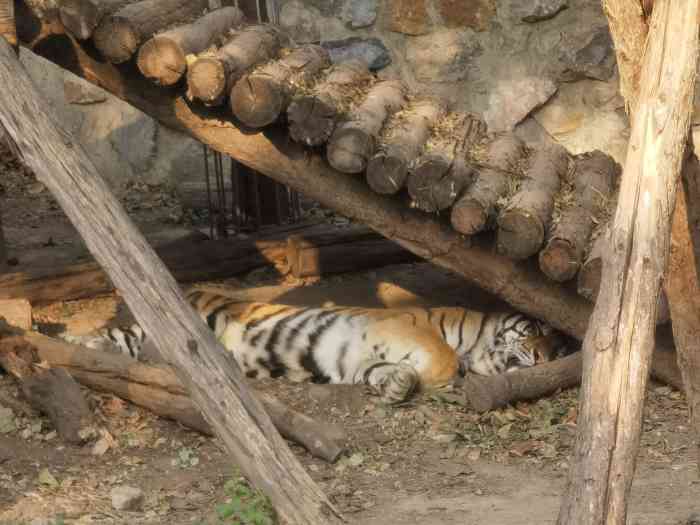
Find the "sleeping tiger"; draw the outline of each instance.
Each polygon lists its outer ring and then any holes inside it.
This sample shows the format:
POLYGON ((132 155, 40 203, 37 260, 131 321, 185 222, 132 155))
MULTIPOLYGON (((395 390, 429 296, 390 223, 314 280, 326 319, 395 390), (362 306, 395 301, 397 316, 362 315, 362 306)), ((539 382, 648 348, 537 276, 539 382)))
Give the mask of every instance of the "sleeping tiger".
MULTIPOLYGON (((214 292, 193 288, 186 297, 226 349, 232 352, 246 377, 255 378, 284 376, 293 381, 310 380, 314 382, 364 384, 370 386, 387 404, 405 401, 414 391, 441 389, 468 371, 484 375, 492 375, 527 367, 564 355, 568 351, 563 336, 545 324, 516 312, 484 313, 459 307, 378 309, 354 307, 303 307, 278 304, 242 303, 214 292)), ((69 341, 100 349, 112 348, 139 359, 147 337, 137 324, 126 330, 112 328, 95 337, 66 337, 69 341)))

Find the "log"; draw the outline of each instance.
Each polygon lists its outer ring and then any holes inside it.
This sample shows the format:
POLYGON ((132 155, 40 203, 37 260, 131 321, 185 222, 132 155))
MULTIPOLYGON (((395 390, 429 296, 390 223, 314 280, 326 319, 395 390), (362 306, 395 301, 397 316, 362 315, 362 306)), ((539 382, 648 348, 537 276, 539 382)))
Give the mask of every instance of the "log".
POLYGON ((551 231, 546 245, 539 255, 539 267, 549 278, 559 282, 564 282, 573 278, 579 270, 587 243, 594 226, 594 222, 602 219, 612 193, 614 181, 618 174, 618 167, 612 158, 598 150, 577 158, 573 184, 573 204, 563 204, 551 231))
POLYGON ((0 318, 2 319, 11 326, 27 330, 32 328, 32 309, 28 300, 24 299, 0 299, 0 318))
POLYGON ((524 144, 514 133, 500 134, 489 144, 487 156, 484 164, 478 168, 474 182, 453 206, 450 219, 453 227, 459 232, 465 235, 473 235, 495 224, 498 204, 499 200, 507 194, 509 186, 509 180, 515 177, 515 165, 521 159, 525 152, 524 144))
POLYGON ((273 26, 263 25, 255 25, 240 30, 226 43, 214 52, 203 52, 188 68, 187 76, 188 92, 188 97, 199 101, 208 106, 217 106, 223 103, 235 83, 247 72, 257 65, 268 61, 276 57, 280 53, 281 35, 278 29, 273 26))
MULTIPOLYGON (((601 283, 603 267, 603 257, 611 252, 609 226, 604 226, 599 234, 594 240, 587 256, 578 273, 577 280, 577 291, 581 296, 594 303, 597 301, 601 283)), ((670 312, 669 303, 666 294, 662 291, 659 298, 656 311, 657 313, 657 324, 662 324, 667 323, 670 319, 670 312)))
POLYGON ((281 519, 293 525, 333 525, 344 523, 341 516, 299 463, 273 425, 262 404, 248 389, 246 381, 232 355, 226 352, 211 332, 186 302, 175 281, 123 209, 84 152, 66 132, 58 130, 43 109, 51 106, 41 97, 6 41, 0 39, 0 84, 7 87, 0 91, 0 121, 23 153, 23 157, 41 182, 47 186, 85 240, 87 246, 116 285, 130 310, 168 363, 172 364, 195 404, 202 412, 234 461, 251 483, 268 496, 281 519), (16 118, 28 107, 32 108, 32 119, 16 118))
POLYGON ((425 99, 413 103, 404 111, 399 112, 384 132, 380 140, 379 151, 372 156, 367 164, 366 175, 367 183, 373 191, 382 194, 395 194, 405 186, 410 167, 415 163, 429 138, 433 128, 444 115, 445 109, 439 101, 431 99, 425 99))
MULTIPOLYGON (((643 51, 637 103, 630 100, 632 128, 616 211, 610 253, 605 259, 601 288, 605 290, 598 298, 584 342, 584 361, 577 437, 567 489, 562 499, 558 525, 624 525, 627 521, 627 501, 634 475, 643 419, 643 402, 655 344, 656 308, 667 263, 673 208, 691 119, 698 53, 698 2, 675 2, 668 0, 655 0, 648 36, 636 43, 643 51)), ((617 0, 605 0, 604 9, 611 19, 624 12, 638 12, 640 6, 617 0)))
POLYGON ((136 2, 140 0, 61 0, 59 3, 59 13, 60 19, 67 30, 77 38, 83 40, 90 38, 102 19, 114 13, 126 5, 136 2))
MULTIPOLYGON (((157 415, 177 421, 190 428, 209 435, 213 434, 212 429, 189 398, 187 392, 170 366, 162 364, 148 364, 137 362, 123 355, 91 350, 30 331, 17 331, 17 337, 27 341, 37 350, 39 357, 57 370, 65 370, 83 385, 98 391, 110 393, 149 410, 157 415)), ((334 463, 343 451, 342 445, 347 438, 343 429, 331 423, 317 421, 288 407, 269 394, 256 390, 256 395, 261 399, 275 426, 285 438, 304 447, 314 456, 334 463)))
POLYGON ((230 104, 232 112, 242 123, 251 128, 261 128, 274 122, 287 108, 292 98, 301 86, 309 84, 320 71, 330 66, 330 59, 327 51, 320 46, 310 44, 296 49, 283 58, 266 64, 239 79, 234 85, 230 93, 230 104))
POLYGON ((187 23, 199 17, 209 6, 208 0, 143 0, 138 2, 127 4, 108 16, 103 17, 93 34, 93 40, 97 48, 106 59, 113 63, 117 64, 125 62, 133 56, 141 45, 157 33, 175 25, 187 23))
POLYGON ((330 168, 327 162, 318 155, 308 155, 282 131, 271 129, 265 134, 252 134, 241 130, 231 123, 199 112, 175 93, 156 88, 140 76, 124 74, 112 65, 95 61, 73 39, 67 38, 39 48, 46 58, 101 86, 160 121, 164 125, 179 130, 242 162, 260 172, 298 191, 345 216, 362 222, 416 254, 452 271, 478 286, 502 299, 518 310, 548 322, 557 328, 579 339, 584 337, 592 307, 590 303, 571 290, 551 281, 530 267, 494 253, 491 244, 467 243, 452 228, 445 228, 433 216, 409 209, 396 199, 376 194, 370 190, 364 180, 346 176, 330 168))
POLYGON ((414 206, 423 211, 434 212, 449 208, 472 182, 474 178, 474 169, 465 157, 469 149, 482 133, 482 123, 468 115, 452 115, 441 123, 444 129, 438 129, 408 177, 406 185, 414 206))
POLYGON ((376 142, 383 125, 392 114, 400 110, 406 102, 406 91, 403 84, 396 80, 384 80, 376 83, 368 92, 365 98, 349 115, 347 120, 336 127, 329 141, 327 149, 327 158, 330 165, 337 170, 344 173, 359 173, 365 170, 368 161, 375 151, 376 142))
POLYGON ((144 76, 158 85, 167 86, 175 84, 186 73, 188 56, 202 52, 221 40, 230 31, 241 25, 245 19, 242 11, 236 7, 230 6, 211 11, 194 22, 176 27, 158 34, 144 43, 139 50, 137 61, 138 68, 144 76))
POLYGON ((3 333, 0 339, 0 365, 19 382, 21 391, 31 406, 48 417, 60 438, 67 443, 81 445, 96 435, 96 424, 92 413, 78 385, 68 372, 59 368, 51 368, 39 362, 35 347, 20 337, 7 335, 7 326, 4 322, 3 333))
POLYGON ((580 351, 566 357, 530 368, 493 376, 483 376, 472 374, 468 374, 460 381, 467 407, 472 410, 481 413, 501 408, 519 401, 537 399, 562 389, 576 387, 580 382, 582 369, 581 365, 582 361, 580 351))
MULTIPOLYGON (((2 210, 0 207, 0 275, 5 272, 8 268, 8 260, 9 258, 4 233, 2 217, 2 210)), ((4 140, 1 137, 0 140, 4 140)), ((0 133, 2 133, 1 129, 0 133)))
MULTIPOLYGON (((682 178, 679 183, 672 225, 669 264, 664 285, 670 306, 673 334, 677 352, 678 366, 682 375, 684 390, 689 410, 689 418, 698 471, 700 473, 700 328, 697 323, 700 316, 700 286, 693 243, 689 227, 691 215, 688 210, 685 185, 682 178)), ((686 162, 686 174, 697 175, 698 160, 694 153, 686 162)), ((694 206, 699 206, 695 201, 694 206)), ((692 196, 697 198, 698 194, 692 196)))
POLYGON ((498 253, 514 259, 525 259, 535 254, 541 249, 551 222, 555 195, 559 191, 561 180, 568 171, 568 154, 562 146, 554 144, 536 151, 532 155, 525 177, 520 187, 504 210, 499 214, 496 244, 498 253))
POLYGON ((327 142, 331 136, 341 116, 347 113, 349 108, 358 96, 358 92, 362 91, 372 78, 365 62, 361 60, 351 60, 334 65, 326 77, 315 86, 311 93, 301 95, 295 98, 287 109, 287 118, 289 126, 289 132, 292 139, 307 146, 318 146, 327 142))
POLYGON ((386 239, 364 227, 353 227, 345 230, 329 231, 327 235, 319 234, 312 237, 304 235, 291 235, 287 241, 287 266, 294 277, 299 278, 319 276, 334 273, 341 273, 416 261, 417 257, 390 240, 386 239))

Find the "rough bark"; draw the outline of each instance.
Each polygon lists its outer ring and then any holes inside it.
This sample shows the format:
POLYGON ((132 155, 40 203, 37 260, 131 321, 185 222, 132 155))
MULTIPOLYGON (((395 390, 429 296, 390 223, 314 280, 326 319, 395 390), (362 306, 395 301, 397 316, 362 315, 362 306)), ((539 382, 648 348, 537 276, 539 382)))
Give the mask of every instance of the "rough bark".
POLYGON ((14 0, 0 0, 0 37, 3 37, 11 46, 16 47, 18 44, 17 32, 15 20, 14 5, 14 0))
POLYGON ((105 58, 116 64, 122 63, 130 59, 142 44, 159 32, 176 25, 190 22, 200 16, 209 6, 209 0, 142 0, 142 1, 126 5, 110 15, 103 18, 93 33, 93 38, 95 45, 105 58))
POLYGON ((94 436, 96 432, 95 422, 91 411, 83 396, 79 386, 65 370, 58 368, 52 368, 40 363, 35 348, 20 337, 8 336, 7 325, 2 325, 3 334, 0 338, 0 366, 17 380, 24 396, 31 406, 48 417, 62 440, 71 444, 80 445, 94 436))
MULTIPOLYGON (((188 427, 209 435, 213 434, 210 426, 190 399, 186 390, 171 367, 161 364, 144 364, 122 355, 105 352, 96 352, 30 331, 22 331, 18 337, 28 342, 36 348, 39 358, 53 367, 64 369, 80 383, 95 390, 112 393, 160 416, 177 421, 188 427)), ((283 437, 304 447, 313 455, 333 463, 343 450, 341 446, 346 439, 344 431, 336 425, 315 420, 286 406, 272 396, 257 390, 255 395, 260 398, 273 423, 283 437)))
POLYGON ((82 40, 86 40, 91 37, 93 32, 105 16, 111 15, 123 7, 131 3, 135 3, 141 0, 61 0, 59 3, 59 10, 60 18, 66 29, 76 37, 82 40))
POLYGON ((282 59, 271 62, 244 76, 235 83, 230 93, 230 104, 233 114, 244 124, 252 128, 261 128, 274 122, 285 111, 299 87, 310 83, 319 72, 330 65, 330 59, 327 51, 319 46, 310 44, 296 49, 282 59))
POLYGON ((0 120, 23 154, 23 158, 52 193, 81 234, 98 261, 107 271, 139 323, 150 336, 167 362, 171 363, 193 399, 244 474, 271 499, 281 518, 292 524, 342 524, 342 518, 300 465, 276 430, 260 402, 249 391, 241 372, 232 356, 224 351, 213 335, 185 301, 175 281, 121 207, 80 146, 58 130, 43 109, 51 106, 41 97, 9 46, 3 39, 0 43, 0 83, 11 88, 0 91, 0 120), (26 107, 33 108, 32 119, 18 118, 26 107))
POLYGON ((194 63, 189 66, 187 75, 188 91, 189 97, 200 101, 208 106, 217 106, 223 103, 229 95, 234 84, 246 73, 258 64, 264 63, 278 56, 281 43, 281 35, 278 29, 272 26, 262 25, 254 25, 238 31, 230 40, 213 53, 205 52, 198 56, 194 63))
POLYGON ((312 237, 302 234, 289 236, 287 243, 287 267, 293 276, 299 278, 317 276, 333 273, 339 273, 415 261, 416 257, 401 246, 364 227, 354 227, 344 230, 329 231, 326 235, 321 233, 312 237))
POLYGON ((159 85, 166 86, 175 84, 186 73, 188 56, 202 52, 221 40, 230 31, 241 25, 245 19, 242 11, 236 7, 232 6, 213 10, 190 24, 185 24, 158 34, 143 44, 139 50, 137 61, 138 68, 144 76, 159 85))
MULTIPOLYGON (((698 468, 700 472, 700 327, 697 322, 700 317, 700 290, 693 242, 689 228, 689 216, 683 180, 680 180, 677 193, 671 235, 671 242, 667 277, 664 282, 665 290, 669 301, 673 332, 679 368, 681 372, 689 411, 690 425, 698 463, 698 468)), ((694 155, 687 161, 697 165, 698 160, 694 155)))
POLYGON ((552 393, 560 389, 570 388, 579 385, 581 378, 581 354, 578 352, 564 358, 530 368, 495 376, 482 376, 468 373, 461 383, 467 405, 471 409, 479 413, 501 408, 518 401, 536 399, 552 393))
POLYGON ((420 157, 408 177, 406 185, 414 206, 423 211, 434 212, 449 208, 474 179, 474 171, 466 156, 469 149, 482 133, 482 123, 468 115, 459 115, 448 133, 438 133, 436 137, 430 141, 426 150, 420 157))
POLYGON ((340 118, 347 110, 362 89, 367 85, 371 78, 369 71, 365 62, 361 60, 352 60, 334 65, 326 77, 316 85, 311 93, 299 96, 288 106, 287 113, 289 128, 289 132, 292 139, 308 146, 317 146, 325 143, 331 136, 340 118))
POLYGON ((499 216, 496 245, 499 253, 515 259, 524 259, 537 253, 542 247, 551 222, 555 196, 559 190, 561 181, 568 169, 568 154, 562 146, 557 144, 534 151, 528 169, 519 189, 499 216))
POLYGON ((401 112, 393 123, 391 129, 383 136, 377 152, 368 162, 366 172, 366 180, 372 190, 381 194, 395 194, 403 188, 408 177, 409 169, 418 158, 429 138, 433 127, 440 118, 444 115, 445 109, 439 101, 432 99, 425 99, 410 104, 406 111, 401 112))
POLYGON ((516 135, 509 133, 500 135, 489 145, 486 163, 477 169, 475 181, 465 192, 463 196, 454 204, 451 214, 451 225, 459 232, 466 235, 472 235, 494 225, 498 201, 507 194, 510 179, 514 177, 514 165, 521 159, 525 152, 524 144, 516 135))
POLYGON ((577 159, 573 185, 573 201, 570 205, 563 204, 557 221, 553 226, 546 245, 539 255, 539 267, 549 278, 559 282, 564 282, 573 278, 581 265, 584 252, 594 225, 594 218, 599 217, 608 204, 618 169, 613 159, 604 153, 596 150, 577 159))
POLYGON ((592 307, 590 303, 572 291, 545 278, 540 272, 494 253, 491 245, 469 245, 453 230, 445 228, 431 216, 405 207, 400 201, 373 193, 363 181, 348 177, 330 168, 323 158, 315 155, 306 155, 302 148, 288 139, 288 135, 271 130, 265 134, 250 134, 215 116, 207 116, 194 111, 184 99, 176 94, 156 88, 140 76, 124 75, 112 65, 95 61, 74 41, 69 39, 42 46, 41 51, 48 59, 105 88, 170 127, 186 133, 280 182, 304 193, 309 197, 347 217, 360 221, 421 257, 455 272, 481 288, 503 299, 517 309, 535 317, 546 320, 559 329, 580 339, 584 337, 592 307))
POLYGON ((382 127, 390 116, 401 109, 406 101, 406 92, 405 87, 399 80, 387 80, 378 82, 370 89, 365 98, 350 114, 347 121, 336 127, 334 132, 329 141, 327 151, 327 159, 331 166, 344 173, 359 173, 365 170, 368 161, 375 151, 377 139, 382 127))
MULTIPOLYGON (((584 343, 584 362, 577 439, 567 491, 562 500, 558 524, 626 524, 627 501, 635 469, 642 422, 643 402, 654 345, 656 307, 668 258, 672 209, 690 122, 698 53, 698 3, 658 0, 654 6, 647 43, 643 55, 637 104, 632 105, 632 129, 615 218, 610 254, 604 261, 602 285, 606 293, 599 296, 584 343)), ((628 2, 609 0, 606 9, 623 12, 630 6, 628 2)))

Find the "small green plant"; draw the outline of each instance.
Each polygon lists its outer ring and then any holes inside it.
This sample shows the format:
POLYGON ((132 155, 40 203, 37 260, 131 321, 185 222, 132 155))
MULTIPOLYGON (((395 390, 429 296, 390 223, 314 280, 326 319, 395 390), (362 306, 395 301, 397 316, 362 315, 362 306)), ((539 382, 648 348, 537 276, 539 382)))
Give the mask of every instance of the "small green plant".
POLYGON ((276 522, 273 509, 267 497, 258 491, 250 488, 242 477, 229 480, 223 487, 229 499, 226 503, 217 506, 216 510, 219 517, 219 522, 223 525, 272 525, 276 522))

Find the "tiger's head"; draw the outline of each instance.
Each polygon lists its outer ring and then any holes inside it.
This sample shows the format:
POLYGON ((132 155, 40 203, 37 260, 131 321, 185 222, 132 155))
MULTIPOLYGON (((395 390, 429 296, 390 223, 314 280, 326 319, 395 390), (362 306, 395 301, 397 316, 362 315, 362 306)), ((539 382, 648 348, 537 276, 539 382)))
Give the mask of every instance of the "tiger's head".
POLYGON ((547 324, 521 315, 516 322, 505 326, 497 333, 494 339, 493 357, 496 364, 500 364, 503 372, 509 372, 547 362, 566 356, 572 352, 570 343, 564 335, 547 324))

